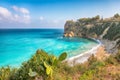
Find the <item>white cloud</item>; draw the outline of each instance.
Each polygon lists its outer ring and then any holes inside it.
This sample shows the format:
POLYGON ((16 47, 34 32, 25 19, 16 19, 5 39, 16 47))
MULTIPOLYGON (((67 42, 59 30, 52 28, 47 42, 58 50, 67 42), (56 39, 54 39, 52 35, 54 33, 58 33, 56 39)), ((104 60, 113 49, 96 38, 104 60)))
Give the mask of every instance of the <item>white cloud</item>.
POLYGON ((45 18, 45 20, 43 17, 43 20, 41 16, 41 20, 39 16, 39 23, 37 23, 33 26, 38 26, 39 28, 38 24, 39 25, 42 27, 49 28, 59 28, 57 27, 62 28, 64 26, 65 20, 61 19, 52 20, 50 19, 45 18), (36 25, 36 24, 37 24, 38 25, 36 25))
POLYGON ((60 23, 62 21, 57 20, 53 20, 53 23, 56 24, 60 23))
POLYGON ((12 19, 12 13, 5 8, 1 7, 0 8, 0 16, 1 20, 7 20, 12 19))
POLYGON ((41 21, 45 20, 44 19, 43 15, 42 17, 41 15, 39 19, 41 20, 39 21, 41 21))
POLYGON ((14 11, 19 12, 25 14, 29 14, 29 10, 28 10, 25 8, 20 8, 16 6, 11 7, 14 9, 12 10, 16 10, 14 11))
POLYGON ((15 24, 14 23, 16 24, 18 23, 22 23, 26 24, 30 23, 30 15, 28 10, 24 8, 19 8, 15 6, 13 6, 13 10, 17 12, 14 12, 14 13, 6 8, 0 6, 0 20, 2 24, 6 23, 4 24, 11 23, 15 24))

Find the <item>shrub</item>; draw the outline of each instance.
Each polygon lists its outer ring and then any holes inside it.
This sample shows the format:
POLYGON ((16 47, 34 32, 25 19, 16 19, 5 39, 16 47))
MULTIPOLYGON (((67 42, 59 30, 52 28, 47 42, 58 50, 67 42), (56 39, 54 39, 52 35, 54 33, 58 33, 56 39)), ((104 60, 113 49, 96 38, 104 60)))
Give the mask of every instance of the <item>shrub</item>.
POLYGON ((101 61, 98 61, 94 62, 94 63, 90 65, 90 69, 97 69, 97 68, 105 66, 105 63, 101 61))
POLYGON ((120 63, 120 51, 115 55, 115 59, 120 63))
POLYGON ((96 59, 93 54, 89 57, 88 61, 89 65, 90 65, 97 61, 97 57, 96 59))
POLYGON ((114 57, 110 55, 106 60, 106 63, 111 64, 116 64, 116 61, 114 57))
POLYGON ((81 75, 79 80, 93 80, 94 74, 97 72, 94 70, 90 70, 86 71, 82 76, 81 75))
POLYGON ((59 58, 56 57, 52 55, 48 55, 45 51, 41 50, 37 50, 35 55, 33 55, 31 59, 26 62, 24 62, 18 71, 13 75, 11 77, 12 80, 29 80, 33 79, 38 76, 40 76, 44 79, 49 79, 49 80, 53 78, 53 77, 52 75, 54 70, 57 66, 57 64, 58 64, 65 59, 66 59, 67 55, 67 53, 62 53, 59 57, 59 58))
POLYGON ((14 74, 15 74, 16 70, 18 69, 15 68, 13 69, 8 66, 6 67, 4 67, 0 68, 0 80, 9 80, 10 76, 14 74))
POLYGON ((19 69, 7 67, 4 67, 0 68, 0 80, 37 80, 38 77, 40 80, 73 80, 94 80, 101 79, 99 80, 114 79, 119 80, 120 76, 119 75, 119 71, 117 71, 113 74, 108 71, 109 70, 109 66, 107 65, 111 65, 116 66, 114 67, 118 69, 114 69, 116 70, 119 70, 120 53, 114 54, 115 55, 110 55, 104 62, 100 61, 98 61, 93 55, 87 60, 89 61, 81 64, 78 64, 72 67, 68 64, 64 62, 60 62, 63 61, 65 58, 66 60, 67 55, 66 53, 62 53, 59 57, 56 57, 52 55, 48 55, 45 51, 41 50, 37 50, 35 55, 32 56, 31 59, 26 62, 25 61, 19 69))

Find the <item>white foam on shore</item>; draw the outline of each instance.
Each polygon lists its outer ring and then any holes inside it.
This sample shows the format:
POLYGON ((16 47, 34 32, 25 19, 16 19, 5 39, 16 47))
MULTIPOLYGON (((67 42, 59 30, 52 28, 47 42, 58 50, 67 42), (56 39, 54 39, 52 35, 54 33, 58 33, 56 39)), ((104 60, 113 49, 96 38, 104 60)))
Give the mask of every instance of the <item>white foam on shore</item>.
POLYGON ((98 48, 103 45, 101 44, 102 43, 98 40, 93 39, 99 43, 98 45, 94 47, 90 50, 83 53, 80 53, 79 55, 71 57, 65 60, 66 62, 67 60, 68 64, 70 64, 72 66, 78 63, 83 63, 88 60, 88 59, 91 55, 96 53, 98 48))

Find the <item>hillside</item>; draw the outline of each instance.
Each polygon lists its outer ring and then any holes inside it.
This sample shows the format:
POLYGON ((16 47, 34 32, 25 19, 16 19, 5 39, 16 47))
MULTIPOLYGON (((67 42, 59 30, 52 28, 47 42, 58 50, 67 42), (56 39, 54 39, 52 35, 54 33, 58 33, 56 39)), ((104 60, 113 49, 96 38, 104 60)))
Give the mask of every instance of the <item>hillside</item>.
MULTIPOLYGON (((73 67, 69 66, 67 63, 63 62, 60 62, 66 58, 66 53, 61 54, 61 56, 57 57, 56 57, 52 55, 47 54, 45 51, 41 50, 37 50, 37 51, 31 58, 31 59, 23 63, 20 67, 20 68, 5 67, 0 68, 0 80, 119 80, 120 78, 120 52, 114 55, 113 54, 108 57, 109 58, 102 59, 105 58, 99 55, 97 56, 100 58, 96 58, 96 57, 92 55, 88 60, 87 62, 80 64, 78 64, 73 67)), ((101 51, 101 48, 100 51, 98 54, 100 53, 100 54, 104 53, 103 54, 105 53, 101 51)))
POLYGON ((98 15, 92 18, 83 18, 79 19, 76 21, 70 20, 65 23, 64 30, 64 36, 67 37, 80 37, 91 38, 95 38, 101 40, 101 41, 106 47, 106 51, 107 49, 109 53, 116 53, 118 51, 117 48, 120 47, 120 15, 118 14, 116 14, 112 17, 103 19, 102 17, 101 19, 99 15, 98 15), (109 46, 109 47, 106 46, 110 45, 109 46))

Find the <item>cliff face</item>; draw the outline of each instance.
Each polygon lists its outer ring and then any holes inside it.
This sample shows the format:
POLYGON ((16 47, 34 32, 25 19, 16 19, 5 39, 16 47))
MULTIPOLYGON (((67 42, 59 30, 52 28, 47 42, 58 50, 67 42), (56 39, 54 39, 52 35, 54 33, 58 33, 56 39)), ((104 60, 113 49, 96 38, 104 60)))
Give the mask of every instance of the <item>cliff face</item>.
MULTIPOLYGON (((106 44, 106 46, 112 45, 110 46, 112 46, 111 49, 113 49, 120 46, 120 16, 117 14, 113 16, 114 17, 104 19, 100 19, 100 17, 98 16, 96 16, 92 18, 83 18, 79 19, 76 21, 71 20, 66 22, 64 28, 64 36, 67 37, 80 37, 95 38, 100 40, 104 43, 102 44, 106 44), (108 43, 109 42, 111 43, 108 43)), ((113 50, 112 52, 114 52, 113 50)))

